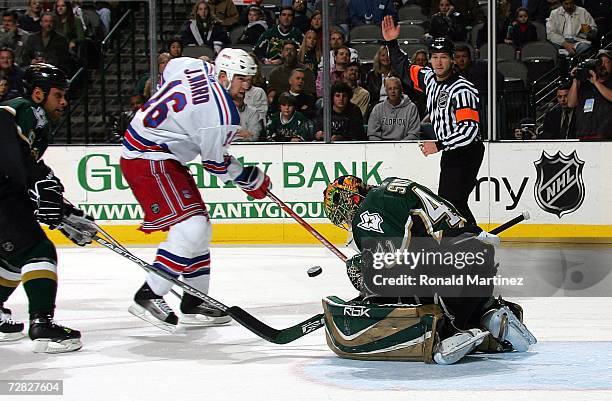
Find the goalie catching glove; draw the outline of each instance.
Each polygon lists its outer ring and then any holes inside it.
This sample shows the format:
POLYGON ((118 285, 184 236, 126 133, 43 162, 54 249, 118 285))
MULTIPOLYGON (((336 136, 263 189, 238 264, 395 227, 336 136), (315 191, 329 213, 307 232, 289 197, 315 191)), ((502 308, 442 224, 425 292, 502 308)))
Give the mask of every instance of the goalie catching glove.
POLYGON ((28 192, 35 211, 36 216, 38 221, 47 225, 52 229, 56 228, 62 221, 63 209, 63 199, 62 194, 64 189, 59 179, 50 172, 47 176, 40 180, 35 182, 33 186, 28 192))
POLYGON ((87 215, 81 210, 66 204, 65 207, 67 213, 63 216, 62 223, 58 228, 67 238, 77 245, 84 246, 91 243, 94 237, 97 233, 97 226, 94 220, 91 216, 87 215))
POLYGON ((245 166, 241 174, 234 180, 235 184, 243 190, 248 195, 256 199, 262 199, 267 196, 266 192, 271 187, 270 178, 262 170, 255 166, 245 166))

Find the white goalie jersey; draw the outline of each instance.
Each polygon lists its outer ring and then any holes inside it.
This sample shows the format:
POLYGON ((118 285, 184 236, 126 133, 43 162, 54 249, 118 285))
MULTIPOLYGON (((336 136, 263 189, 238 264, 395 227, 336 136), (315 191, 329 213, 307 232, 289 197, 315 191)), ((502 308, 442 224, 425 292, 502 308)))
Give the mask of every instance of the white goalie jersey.
POLYGON ((191 161, 200 155, 205 169, 213 174, 222 176, 228 174, 227 178, 232 179, 242 171, 242 167, 236 159, 227 154, 227 149, 239 130, 240 116, 229 94, 216 79, 215 66, 202 60, 186 57, 171 59, 163 73, 159 89, 141 108, 130 123, 124 135, 122 154, 123 158, 132 159, 139 158, 153 160, 175 159, 183 164, 191 161))

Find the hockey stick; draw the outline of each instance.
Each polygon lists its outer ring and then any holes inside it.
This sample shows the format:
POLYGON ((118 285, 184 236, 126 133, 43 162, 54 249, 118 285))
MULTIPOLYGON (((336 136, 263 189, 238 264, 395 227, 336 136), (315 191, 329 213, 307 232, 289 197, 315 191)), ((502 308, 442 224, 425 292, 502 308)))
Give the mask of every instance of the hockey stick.
POLYGON ((318 240, 328 249, 344 262, 348 259, 343 253, 325 238, 314 228, 296 213, 287 205, 281 200, 272 193, 271 191, 267 190, 266 195, 280 207, 284 211, 288 214, 310 233, 318 240))
POLYGON ((523 221, 524 220, 529 220, 530 216, 529 212, 525 210, 522 214, 510 220, 491 230, 490 233, 496 235, 502 232, 523 221))

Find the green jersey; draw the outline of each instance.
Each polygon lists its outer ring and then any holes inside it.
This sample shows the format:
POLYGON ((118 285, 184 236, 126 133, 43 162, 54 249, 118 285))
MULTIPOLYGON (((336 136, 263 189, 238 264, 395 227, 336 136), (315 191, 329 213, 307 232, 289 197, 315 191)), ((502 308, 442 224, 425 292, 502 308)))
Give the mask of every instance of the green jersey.
POLYGON ((0 108, 8 112, 14 116, 18 134, 30 147, 32 157, 36 162, 40 159, 46 150, 49 143, 50 129, 47 115, 43 107, 34 103, 31 99, 21 98, 16 98, 0 103, 0 108))
POLYGON ((280 112, 275 113, 271 116, 266 128, 266 133, 268 141, 283 142, 287 142, 292 140, 292 138, 297 138, 301 141, 312 140, 312 123, 301 113, 296 111, 289 121, 284 122, 280 116, 280 112))
POLYGON ((291 42, 295 43, 298 49, 303 39, 303 34, 299 29, 292 27, 290 31, 286 33, 281 32, 278 26, 274 26, 266 31, 259 39, 254 48, 254 51, 260 60, 267 59, 272 59, 279 58, 283 47, 286 42, 291 42))
POLYGON ((379 186, 371 189, 355 213, 352 223, 352 232, 355 243, 360 250, 368 243, 385 241, 385 246, 397 249, 407 249, 411 237, 416 236, 420 237, 429 236, 440 239, 443 230, 462 227, 465 221, 452 204, 435 194, 426 187, 408 179, 388 177, 379 186))

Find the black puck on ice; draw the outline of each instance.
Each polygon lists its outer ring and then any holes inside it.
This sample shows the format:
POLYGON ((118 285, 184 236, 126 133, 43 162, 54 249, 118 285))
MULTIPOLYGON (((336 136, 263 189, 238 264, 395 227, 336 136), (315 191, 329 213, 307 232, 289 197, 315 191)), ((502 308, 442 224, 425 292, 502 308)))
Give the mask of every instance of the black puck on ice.
POLYGON ((309 268, 307 272, 307 273, 309 277, 313 277, 317 276, 322 273, 322 269, 321 266, 314 266, 310 268, 309 268))

